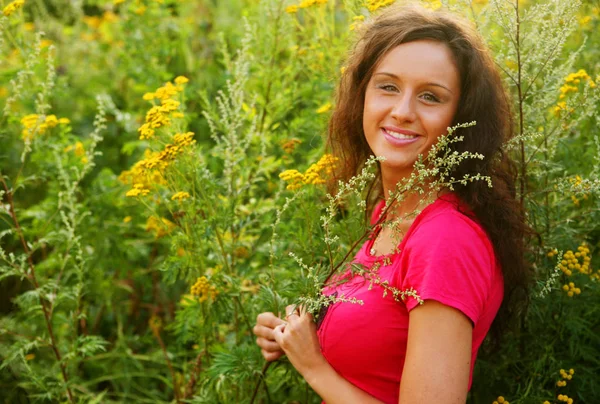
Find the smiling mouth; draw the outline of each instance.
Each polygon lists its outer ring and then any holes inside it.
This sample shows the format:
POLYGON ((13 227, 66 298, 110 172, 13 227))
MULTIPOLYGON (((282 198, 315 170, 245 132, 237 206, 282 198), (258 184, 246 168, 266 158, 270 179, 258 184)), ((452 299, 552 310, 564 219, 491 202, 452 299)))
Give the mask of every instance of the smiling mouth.
POLYGON ((392 137, 398 139, 406 140, 407 139, 414 139, 418 137, 418 135, 410 135, 404 134, 397 132, 384 128, 382 128, 384 131, 392 137))

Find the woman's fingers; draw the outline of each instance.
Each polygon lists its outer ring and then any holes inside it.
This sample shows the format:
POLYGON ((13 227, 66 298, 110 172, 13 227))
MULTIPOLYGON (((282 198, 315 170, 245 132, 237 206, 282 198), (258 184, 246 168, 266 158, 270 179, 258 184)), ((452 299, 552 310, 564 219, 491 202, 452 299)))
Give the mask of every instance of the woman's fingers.
POLYGON ((263 312, 265 313, 260 313, 257 317, 257 325, 261 325, 272 329, 278 325, 282 324, 285 322, 283 320, 276 316, 271 312, 263 312))
POLYGON ((273 333, 273 328, 267 327, 258 324, 256 325, 255 325, 253 329, 253 333, 258 337, 262 337, 270 340, 274 340, 273 333))
POLYGON ((273 361, 278 359, 285 354, 284 353, 283 351, 274 352, 270 352, 266 351, 263 349, 261 349, 261 352, 266 361, 273 361))
POLYGON ((264 338, 260 337, 256 339, 256 344, 264 350, 270 352, 281 351, 281 349, 278 343, 273 340, 271 340, 264 338))

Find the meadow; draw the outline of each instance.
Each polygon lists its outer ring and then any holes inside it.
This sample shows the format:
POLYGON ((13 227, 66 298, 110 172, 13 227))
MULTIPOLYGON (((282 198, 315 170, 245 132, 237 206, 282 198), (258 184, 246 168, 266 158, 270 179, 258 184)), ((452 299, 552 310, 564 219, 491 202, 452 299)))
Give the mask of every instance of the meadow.
MULTIPOLYGON (((365 236, 363 195, 375 161, 336 195, 328 195, 325 183, 339 162, 326 153, 324 141, 337 83, 344 72, 345 57, 362 25, 395 0, 87 0, 0 0, 0 400, 5 403, 53 402, 86 403, 320 403, 318 397, 284 357, 268 366, 256 345, 252 329, 258 312, 282 313, 287 303, 302 301, 316 311, 329 303, 318 294, 323 276, 342 267, 365 236)), ((485 342, 478 359, 468 403, 600 403, 600 135, 600 3, 596 1, 527 0, 422 0, 426 8, 446 7, 470 19, 490 45, 513 101, 517 137, 505 147, 518 166, 518 196, 534 234, 528 241, 528 258, 535 274, 528 310, 497 351, 485 342)))

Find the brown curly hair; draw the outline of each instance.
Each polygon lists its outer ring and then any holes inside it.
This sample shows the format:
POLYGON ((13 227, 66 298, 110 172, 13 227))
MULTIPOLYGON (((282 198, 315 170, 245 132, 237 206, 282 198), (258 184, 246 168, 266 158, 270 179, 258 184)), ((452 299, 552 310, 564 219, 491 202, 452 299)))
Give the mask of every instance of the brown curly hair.
MULTIPOLYGON (((481 37, 468 22, 450 12, 429 10, 412 5, 390 8, 363 26, 361 35, 350 54, 336 94, 336 106, 329 123, 327 148, 344 163, 334 180, 347 180, 358 173, 372 152, 364 136, 362 120, 366 87, 377 65, 390 50, 403 43, 420 40, 434 40, 447 45, 454 58, 460 74, 461 96, 453 124, 477 121, 475 126, 459 129, 464 141, 451 144, 452 149, 459 152, 467 151, 484 154, 485 158, 464 160, 453 172, 453 177, 461 178, 466 174, 479 173, 492 179, 493 187, 489 188, 485 181, 476 181, 455 188, 455 192, 469 207, 487 233, 494 247, 496 256, 504 274, 505 286, 505 298, 491 330, 492 341, 499 342, 501 334, 507 327, 510 320, 514 320, 522 315, 527 304, 531 270, 525 259, 526 238, 531 232, 526 224, 522 207, 516 199, 516 172, 514 163, 503 149, 503 145, 514 135, 514 125, 510 101, 495 63, 481 37)), ((371 210, 376 200, 383 196, 380 172, 367 196, 371 210)))

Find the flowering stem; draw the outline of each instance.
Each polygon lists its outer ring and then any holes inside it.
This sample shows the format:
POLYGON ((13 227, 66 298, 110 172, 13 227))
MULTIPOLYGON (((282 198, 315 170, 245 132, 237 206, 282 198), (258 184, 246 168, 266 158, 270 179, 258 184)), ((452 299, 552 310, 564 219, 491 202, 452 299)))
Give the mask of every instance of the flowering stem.
POLYGON ((521 167, 520 190, 520 205, 523 210, 524 205, 526 173, 525 150, 525 145, 523 137, 524 125, 524 116, 523 107, 524 101, 522 85, 522 67, 521 58, 520 35, 520 30, 519 1, 515 0, 516 26, 516 32, 515 45, 517 57, 517 67, 518 71, 517 86, 519 101, 519 135, 521 167))
POLYGON ((197 355, 195 364, 194 368, 187 385, 185 391, 183 398, 185 400, 193 395, 195 385, 197 381, 197 378, 201 370, 202 360, 202 356, 206 354, 206 349, 197 355))
MULTIPOLYGON (((5 192, 7 201, 9 205, 9 211, 14 223, 29 264, 29 272, 26 276, 34 286, 36 290, 41 289, 35 275, 35 267, 33 263, 31 251, 29 249, 15 212, 14 205, 14 201, 12 197, 12 192, 5 181, 4 177, 0 173, 0 182, 2 182, 5 192)), ((68 384, 69 381, 66 369, 66 365, 62 360, 54 334, 50 317, 50 310, 47 306, 46 302, 42 297, 40 293, 38 296, 43 313, 51 342, 51 346, 56 358, 60 365, 62 375, 65 382, 67 395, 70 402, 74 402, 73 396, 68 384)))
POLYGON ((254 402, 260 386, 263 381, 265 385, 265 391, 267 392, 267 396, 269 396, 267 387, 265 379, 266 375, 266 373, 273 362, 266 361, 261 372, 261 375, 259 379, 256 384, 253 394, 250 401, 250 404, 253 404, 254 402))
POLYGON ((173 384, 173 388, 176 402, 179 403, 181 402, 179 395, 180 395, 179 389, 175 373, 170 360, 167 352, 166 347, 160 335, 160 330, 156 327, 157 328, 152 328, 153 333, 158 341, 164 356, 172 377, 173 384))

